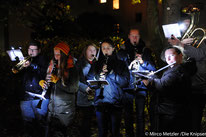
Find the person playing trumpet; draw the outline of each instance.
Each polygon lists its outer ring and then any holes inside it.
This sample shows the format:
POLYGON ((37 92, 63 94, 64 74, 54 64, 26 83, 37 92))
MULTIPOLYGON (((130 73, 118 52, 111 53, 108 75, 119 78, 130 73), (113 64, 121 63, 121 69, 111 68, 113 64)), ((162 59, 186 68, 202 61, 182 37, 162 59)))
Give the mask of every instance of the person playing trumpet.
POLYGON ((40 99, 36 96, 34 95, 41 95, 42 93, 42 89, 39 83, 40 80, 45 78, 48 62, 44 56, 40 55, 41 49, 40 50, 40 45, 37 41, 29 43, 28 51, 28 55, 30 56, 32 61, 28 60, 23 64, 23 70, 19 72, 20 76, 22 73, 23 77, 23 83, 24 93, 22 99, 20 103, 21 112, 24 125, 24 133, 26 136, 39 137, 44 136, 45 130, 45 124, 44 126, 45 121, 45 117, 47 113, 47 107, 49 102, 47 96, 43 103, 41 109, 37 108, 36 107, 40 99))
MULTIPOLYGON (((123 60, 126 64, 130 70, 130 73, 133 69, 137 69, 137 70, 141 69, 141 71, 150 69, 153 70, 151 66, 155 66, 154 63, 152 55, 152 51, 148 48, 143 40, 140 35, 141 31, 135 27, 129 30, 128 38, 125 43, 125 49, 120 49, 117 54, 119 59, 123 60)), ((136 100, 136 104, 139 100, 138 107, 135 108, 140 110, 135 111, 138 116, 136 132, 136 136, 143 136, 144 132, 144 113, 143 111, 145 102, 146 94, 145 90, 136 92, 134 92, 135 88, 133 83, 134 83, 132 74, 131 72, 130 75, 130 83, 128 87, 129 88, 124 88, 123 104, 124 106, 123 116, 124 120, 126 136, 131 137, 135 136, 134 130, 134 126, 135 120, 133 117, 134 109, 134 103, 133 103, 135 98, 140 98, 136 100)))
MULTIPOLYGON (((136 135, 139 136, 144 136, 145 126, 145 112, 144 114, 146 99, 147 95, 148 95, 146 86, 144 84, 141 80, 141 77, 138 76, 134 74, 132 74, 130 78, 130 87, 133 91, 135 96, 135 103, 136 109, 135 113, 136 117, 136 135)), ((151 75, 153 71, 157 70, 156 69, 154 65, 148 61, 147 60, 143 60, 142 56, 143 54, 143 52, 139 50, 140 51, 135 52, 135 58, 130 64, 128 67, 130 71, 136 71, 140 73, 146 73, 146 75, 151 75)))

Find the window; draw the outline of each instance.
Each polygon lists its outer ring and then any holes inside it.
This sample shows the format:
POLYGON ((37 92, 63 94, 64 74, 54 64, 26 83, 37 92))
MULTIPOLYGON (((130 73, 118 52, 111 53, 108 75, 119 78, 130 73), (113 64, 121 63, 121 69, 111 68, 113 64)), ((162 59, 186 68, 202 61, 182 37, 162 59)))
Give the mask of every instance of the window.
POLYGON ((142 2, 140 1, 142 0, 132 0, 132 4, 134 5, 142 2))
POLYGON ((113 8, 114 10, 119 9, 119 0, 113 0, 113 8))
POLYGON ((116 24, 114 25, 115 27, 115 32, 118 34, 120 31, 120 24, 116 24))
POLYGON ((108 1, 106 0, 100 0, 100 3, 106 3, 108 1))

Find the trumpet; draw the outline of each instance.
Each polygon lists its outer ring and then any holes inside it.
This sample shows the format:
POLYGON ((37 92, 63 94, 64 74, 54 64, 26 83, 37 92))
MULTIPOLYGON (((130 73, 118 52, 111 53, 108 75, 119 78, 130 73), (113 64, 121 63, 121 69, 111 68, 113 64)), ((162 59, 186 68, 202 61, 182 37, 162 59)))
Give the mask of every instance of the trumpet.
POLYGON ((25 60, 22 60, 18 63, 12 68, 12 72, 15 74, 22 70, 24 66, 23 65, 32 58, 30 57, 32 56, 28 56, 23 59, 25 60))
POLYGON ((190 25, 182 37, 181 40, 188 38, 194 38, 193 43, 192 41, 192 46, 196 47, 197 49, 200 46, 204 39, 206 39, 206 30, 202 28, 196 28, 196 24, 197 24, 199 20, 199 16, 200 10, 199 8, 192 6, 194 5, 189 5, 189 6, 183 9, 182 12, 183 12, 190 15, 191 17, 191 21, 190 25), (197 36, 194 35, 197 34, 197 36), (202 32, 202 37, 201 35, 202 32))

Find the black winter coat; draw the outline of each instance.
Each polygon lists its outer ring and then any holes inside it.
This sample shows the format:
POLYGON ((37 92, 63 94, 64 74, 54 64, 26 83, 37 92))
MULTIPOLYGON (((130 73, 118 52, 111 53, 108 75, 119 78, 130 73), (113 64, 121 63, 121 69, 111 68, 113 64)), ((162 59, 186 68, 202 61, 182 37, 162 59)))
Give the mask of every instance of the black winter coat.
POLYGON ((150 63, 151 63, 155 62, 153 60, 152 54, 151 56, 152 53, 150 49, 146 47, 146 46, 143 40, 141 39, 140 39, 138 44, 136 45, 135 46, 130 43, 130 40, 127 40, 125 43, 125 50, 120 50, 118 54, 119 57, 121 58, 126 56, 127 59, 126 60, 128 67, 129 65, 135 58, 135 52, 139 53, 141 54, 142 52, 142 57, 144 61, 146 61, 150 63))
POLYGON ((197 68, 197 72, 192 78, 192 87, 193 93, 198 94, 206 94, 206 44, 204 43, 202 43, 199 48, 196 48, 192 46, 186 46, 185 45, 184 52, 187 56, 195 59, 196 61, 197 68))
MULTIPOLYGON (((23 74, 23 82, 24 92, 26 91, 35 93, 40 94, 42 93, 42 88, 39 84, 39 81, 45 79, 46 75, 47 68, 48 66, 48 62, 44 57, 44 56, 39 55, 39 56, 32 58, 31 65, 23 70, 22 72, 23 74)), ((26 93, 24 93, 24 100, 27 100, 34 99, 34 97, 32 97, 26 93)))
MULTIPOLYGON (((109 104, 114 106, 117 107, 121 107, 122 105, 123 88, 127 86, 129 82, 129 71, 125 63, 117 58, 116 54, 111 55, 113 56, 109 56, 107 64, 107 67, 108 71, 106 75, 105 80, 107 80, 109 84, 110 85, 105 85, 103 89, 103 98, 100 98, 102 92, 100 87, 96 88, 95 96, 94 101, 94 106, 101 106, 105 104, 109 104)), ((104 64, 104 59, 102 60, 99 59, 98 61, 93 64, 87 76, 88 79, 91 80, 99 80, 101 71, 102 71, 102 67, 104 64)))
POLYGON ((181 115, 185 113, 188 107, 189 98, 191 94, 191 82, 190 77, 192 73, 192 72, 185 70, 189 68, 185 68, 184 64, 180 64, 182 65, 177 65, 171 68, 170 68, 166 71, 165 71, 160 79, 156 78, 150 80, 153 84, 152 86, 156 88, 158 96, 158 101, 156 105, 157 105, 157 110, 159 114, 176 115, 181 115))

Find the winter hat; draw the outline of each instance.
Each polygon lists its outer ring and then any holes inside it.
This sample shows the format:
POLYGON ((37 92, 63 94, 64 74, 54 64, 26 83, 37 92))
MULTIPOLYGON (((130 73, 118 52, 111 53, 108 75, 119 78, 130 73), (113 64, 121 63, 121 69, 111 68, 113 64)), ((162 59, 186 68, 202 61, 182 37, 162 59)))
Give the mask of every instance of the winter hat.
POLYGON ((69 45, 65 44, 67 43, 61 42, 57 44, 54 48, 54 49, 58 49, 62 51, 65 55, 69 55, 68 54, 70 50, 69 45))

